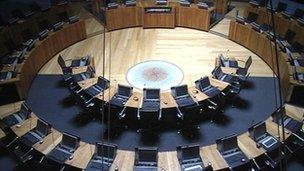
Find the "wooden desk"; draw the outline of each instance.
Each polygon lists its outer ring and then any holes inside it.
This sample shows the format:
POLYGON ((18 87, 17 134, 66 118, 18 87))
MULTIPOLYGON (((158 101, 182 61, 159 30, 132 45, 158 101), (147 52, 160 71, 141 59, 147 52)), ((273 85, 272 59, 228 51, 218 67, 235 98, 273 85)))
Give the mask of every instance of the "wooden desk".
POLYGON ((211 13, 216 9, 214 7, 207 9, 201 9, 195 4, 191 4, 191 6, 190 7, 186 7, 179 5, 176 6, 176 19, 175 17, 176 22, 176 26, 188 27, 197 29, 202 30, 208 31, 209 29, 211 17, 211 13))
POLYGON ((275 51, 275 45, 266 35, 259 33, 255 31, 248 25, 244 25, 232 20, 230 24, 229 36, 228 37, 232 40, 248 48, 258 55, 262 59, 263 59, 274 72, 277 75, 281 74, 280 75, 281 79, 280 79, 283 98, 284 99, 288 96, 290 85, 289 80, 289 71, 288 64, 285 59, 286 59, 286 54, 278 49, 277 53, 279 57, 278 58, 278 65, 281 69, 278 71, 276 62, 275 51), (244 36, 244 35, 248 35, 249 36, 244 36))
POLYGON ((205 146, 200 148, 200 154, 202 158, 204 165, 206 165, 207 166, 210 162, 214 170, 218 170, 227 168, 229 167, 225 160, 221 155, 217 149, 216 144, 211 144, 213 145, 205 146))
POLYGON ((38 118, 36 115, 32 114, 30 118, 19 124, 17 124, 11 127, 12 131, 19 137, 23 136, 25 134, 31 130, 36 127, 38 118))
POLYGON ((106 12, 106 27, 109 31, 119 29, 131 27, 142 26, 142 8, 138 6, 135 6, 127 7, 124 5, 119 5, 119 7, 115 9, 107 9, 106 12))
POLYGON ((298 107, 293 105, 287 104, 285 104, 286 114, 288 116, 300 122, 303 122, 304 116, 304 108, 298 107))
POLYGON ((163 92, 162 94, 161 92, 160 103, 160 107, 163 108, 177 108, 177 104, 175 100, 171 94, 171 92, 163 92))
POLYGON ((138 92, 133 92, 133 94, 126 103, 125 105, 131 108, 139 108, 141 105, 142 97, 142 93, 138 92))
POLYGON ((33 148, 45 155, 46 155, 50 152, 61 142, 62 138, 62 134, 56 130, 54 129, 52 129, 52 132, 48 135, 45 137, 44 137, 42 142, 37 142, 37 143, 33 145, 33 148))
POLYGON ((40 42, 38 42, 34 48, 29 54, 28 58, 24 62, 24 64, 21 70, 20 79, 16 84, 19 94, 20 98, 22 99, 26 97, 32 81, 42 66, 56 54, 65 48, 77 42, 86 38, 85 21, 81 20, 77 22, 69 25, 65 25, 62 29, 54 33, 50 33, 48 37, 40 42))
POLYGON ((142 9, 143 17, 143 28, 174 28, 175 26, 175 7, 163 7, 166 8, 171 9, 170 12, 166 13, 158 12, 147 13, 146 10, 148 8, 163 8, 161 7, 155 7, 155 5, 153 6, 143 6, 143 11, 142 9))
POLYGON ((86 168, 90 161, 94 153, 95 149, 95 145, 89 144, 90 143, 80 142, 79 146, 73 154, 73 158, 70 160, 69 158, 65 163, 65 164, 78 168, 82 169, 86 169, 86 168))
MULTIPOLYGON (((278 125, 276 123, 272 122, 272 117, 269 118, 265 121, 266 125, 267 132, 277 138, 280 136, 281 140, 280 138, 280 141, 284 140, 282 139, 283 135, 282 128, 283 127, 279 126, 279 134, 278 131, 278 125)), ((287 138, 291 135, 291 131, 289 131, 289 130, 285 128, 285 139, 289 139, 287 138)))
POLYGON ((134 163, 135 157, 135 153, 134 151, 118 150, 117 149, 117 154, 115 158, 113 163, 114 163, 110 169, 112 171, 114 171, 116 166, 120 169, 118 170, 133 170, 134 163))
POLYGON ((5 105, 0 106, 0 119, 1 119, 7 116, 17 112, 20 110, 21 106, 21 104, 25 101, 21 101, 13 103, 12 103, 5 105))
POLYGON ((217 12, 222 14, 226 14, 226 13, 228 10, 228 4, 229 0, 214 0, 215 6, 217 12))
POLYGON ((169 151, 167 152, 159 152, 158 155, 158 167, 163 169, 167 171, 172 171, 181 170, 179 160, 178 162, 177 153, 176 151, 169 151))
POLYGON ((240 148, 245 154, 249 159, 252 159, 261 155, 266 152, 265 151, 263 148, 257 148, 256 143, 254 140, 249 137, 249 131, 238 136, 238 144, 240 148))

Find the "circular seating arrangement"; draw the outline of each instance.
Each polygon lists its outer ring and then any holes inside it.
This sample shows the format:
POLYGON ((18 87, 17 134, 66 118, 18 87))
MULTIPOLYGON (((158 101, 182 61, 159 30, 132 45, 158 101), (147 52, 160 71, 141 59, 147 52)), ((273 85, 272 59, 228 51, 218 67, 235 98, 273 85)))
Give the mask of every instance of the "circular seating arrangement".
MULTIPOLYGON (((287 158, 303 148, 303 109, 287 104, 272 113, 266 121, 255 124, 249 127, 247 132, 240 135, 230 135, 217 139, 214 144, 208 146, 190 145, 178 147, 176 151, 166 152, 158 152, 158 148, 137 148, 133 151, 120 150, 116 145, 98 141, 95 145, 81 141, 80 137, 56 130, 51 124, 35 115, 26 103, 19 102, 1 107, 4 112, 1 116, 1 126, 0 138, 1 144, 17 156, 21 163, 26 163, 30 167, 40 168, 52 170, 86 170, 102 168, 106 170, 134 170, 138 169, 179 170, 195 169, 202 170, 243 170, 254 169, 259 170, 276 168, 284 158, 287 158), (283 154, 280 149, 284 150, 283 154)), ((212 77, 198 78, 193 85, 179 85, 179 80, 164 90, 170 88, 172 92, 161 92, 160 88, 152 88, 146 85, 142 86, 136 86, 144 91, 133 91, 133 87, 119 84, 116 89, 105 77, 96 77, 93 57, 87 56, 71 61, 70 65, 59 56, 58 61, 63 72, 63 78, 72 95, 76 97, 78 104, 93 112, 101 112, 106 118, 108 112, 116 113, 110 117, 117 126, 125 125, 121 121, 128 117, 141 121, 139 125, 139 132, 147 130, 154 130, 154 121, 172 122, 172 118, 166 118, 167 113, 174 113, 174 122, 178 120, 183 121, 180 128, 188 130, 188 126, 197 126, 197 115, 202 116, 205 111, 213 111, 210 113, 222 112, 224 99, 232 100, 235 95, 239 93, 248 76, 248 69, 252 61, 250 56, 244 67, 239 67, 236 60, 226 59, 221 56, 217 59, 217 64, 212 73, 212 77), (109 106, 111 110, 107 111, 105 106, 109 106)), ((258 30, 256 25, 250 26, 247 21, 238 20, 230 22, 229 38, 251 50, 264 60, 279 78, 283 104, 287 98, 290 85, 290 73, 289 64, 285 59, 289 59, 288 47, 283 46, 283 51, 276 49, 271 32, 258 30), (280 58, 275 58, 277 53, 280 58), (249 35, 245 39, 243 35, 249 35), (259 44, 255 42, 264 42, 259 44)), ((21 97, 26 97, 32 81, 42 66, 56 54, 68 46, 86 38, 84 20, 66 26, 37 43, 35 47, 31 48, 20 72, 16 85, 21 97), (58 44, 57 47, 49 47, 50 44, 58 44), (41 54, 45 55, 41 59, 41 54)), ((152 70, 144 71, 146 79, 156 81, 164 79, 167 71, 152 70)))

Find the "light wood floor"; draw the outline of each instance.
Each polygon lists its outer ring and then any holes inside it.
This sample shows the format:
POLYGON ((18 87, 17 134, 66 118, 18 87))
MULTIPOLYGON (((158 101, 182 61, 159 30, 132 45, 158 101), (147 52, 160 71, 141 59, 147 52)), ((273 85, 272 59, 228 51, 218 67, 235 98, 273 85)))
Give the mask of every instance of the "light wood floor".
MULTIPOLYGON (((229 40, 210 33, 186 28, 164 29, 143 29, 139 27, 126 29, 110 32, 106 34, 106 72, 105 76, 111 81, 115 80, 119 83, 126 84, 125 75, 132 66, 140 62, 148 60, 163 60, 172 62, 181 68, 184 73, 184 84, 192 85, 196 79, 210 74, 214 67, 215 63, 215 58, 221 53, 225 53, 229 49, 228 56, 237 58, 245 61, 249 56, 253 56, 253 63, 250 69, 251 76, 272 76, 272 72, 268 66, 258 57, 250 51, 243 47, 229 40), (109 70, 109 65, 111 69, 109 70)), ((102 57, 103 41, 103 34, 89 38, 70 47, 60 52, 66 59, 73 58, 77 56, 82 56, 90 54, 94 57, 96 67, 97 75, 102 75, 103 67, 102 57)), ((51 60, 41 69, 40 74, 60 74, 61 71, 57 62, 57 55, 51 60)))

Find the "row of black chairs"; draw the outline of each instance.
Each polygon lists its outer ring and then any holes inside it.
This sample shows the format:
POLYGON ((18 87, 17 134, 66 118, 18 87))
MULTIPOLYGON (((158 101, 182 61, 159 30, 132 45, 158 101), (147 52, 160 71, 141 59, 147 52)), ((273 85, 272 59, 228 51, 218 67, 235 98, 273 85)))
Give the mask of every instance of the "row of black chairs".
MULTIPOLYGON (((239 93, 242 87, 241 87, 249 75, 248 70, 252 62, 251 56, 248 58, 245 67, 241 67, 237 64, 229 67, 237 68, 237 72, 236 75, 226 74, 221 70, 221 67, 228 67, 224 65, 217 66, 212 73, 214 78, 231 84, 228 90, 222 91, 211 84, 209 77, 203 77, 196 81, 194 81, 197 89, 209 96, 208 100, 197 103, 189 93, 187 85, 175 86, 171 88, 171 93, 177 104, 175 115, 166 114, 162 114, 160 95, 160 89, 146 88, 143 89, 143 99, 141 105, 137 110, 137 114, 135 117, 127 114, 127 108, 125 104, 133 94, 133 87, 118 84, 117 91, 108 103, 104 104, 99 95, 101 95, 103 91, 109 88, 110 81, 102 77, 98 77, 97 83, 85 89, 82 89, 78 82, 95 77, 95 69, 90 65, 89 58, 85 58, 70 60, 70 64, 66 64, 66 61, 59 55, 58 62, 62 69, 64 80, 71 91, 71 93, 78 103, 86 109, 92 109, 96 111, 99 116, 102 109, 110 109, 113 113, 110 117, 114 120, 120 122, 127 121, 134 119, 141 121, 140 128, 152 129, 162 121, 173 121, 178 120, 182 129, 187 129, 190 125, 192 127, 199 128, 199 123, 201 116, 201 111, 206 109, 209 111, 216 112, 221 111, 225 104, 224 102, 226 97, 233 96, 239 93), (72 74, 72 67, 88 66, 86 72, 76 74, 72 74), (82 65, 78 62, 83 60, 82 65)), ((222 64, 226 63, 224 60, 222 64)), ((225 60, 227 59, 219 58, 225 60)))
POLYGON ((267 10, 273 11, 277 13, 281 13, 286 17, 292 19, 298 19, 303 20, 304 12, 304 10, 299 8, 295 9, 293 14, 290 14, 287 12, 288 4, 284 2, 280 1, 278 2, 277 6, 273 6, 273 9, 271 9, 270 1, 268 0, 250 0, 249 3, 254 6, 259 7, 267 7, 267 10))
POLYGON ((17 64, 21 64, 23 61, 27 52, 29 52, 35 45, 35 44, 38 40, 42 40, 48 36, 49 31, 53 30, 54 31, 60 30, 63 26, 64 22, 73 23, 78 21, 79 20, 78 16, 69 16, 66 10, 58 15, 59 19, 57 23, 51 24, 46 20, 41 21, 41 23, 39 23, 40 31, 37 35, 32 33, 31 29, 26 29, 22 31, 23 42, 19 44, 15 44, 15 43, 12 38, 8 38, 5 42, 4 40, 4 46, 8 49, 7 53, 3 54, 2 55, 0 61, 0 68, 2 71, 2 67, 8 66, 10 67, 14 66, 14 70, 0 72, 0 80, 7 80, 15 77, 17 73, 17 71, 15 71, 17 64))
MULTIPOLYGON (((238 146, 237 136, 234 134, 216 140, 217 149, 223 157, 229 166, 229 170, 248 170, 252 168, 259 170, 275 169, 284 157, 289 157, 298 152, 302 152, 304 144, 303 122, 297 121, 286 115, 286 111, 284 107, 276 111, 272 115, 273 121, 291 131, 290 136, 283 144, 275 137, 268 133, 265 122, 260 122, 252 126, 248 129, 249 135, 256 143, 257 148, 263 148, 266 152, 250 161, 238 146)), ((52 133, 52 125, 41 119, 38 119, 36 127, 29 128, 29 132, 19 138, 10 128, 12 125, 21 124, 30 117, 32 112, 26 103, 23 103, 19 111, 13 114, 7 116, 1 120, 0 124, 1 128, 7 135, 0 140, 0 144, 14 154, 20 163, 25 164, 34 162, 49 168, 62 170, 66 169, 65 161, 73 158, 73 154, 79 146, 80 138, 74 135, 63 133, 61 142, 49 153, 45 156, 36 152, 32 147, 35 143, 43 143, 43 139, 47 136, 52 133)), ((200 154, 198 145, 185 146, 177 147, 177 154, 182 170, 212 170, 212 162, 208 166, 204 166, 200 154)), ((95 152, 87 167, 88 170, 98 170, 102 168, 107 171, 112 165, 116 155, 117 145, 97 142, 95 152)), ((157 169, 158 153, 157 148, 135 148, 135 157, 134 170, 157 169)))
POLYGON ((248 16, 244 18, 243 17, 237 16, 236 21, 243 24, 249 24, 253 27, 252 28, 259 32, 265 33, 270 39, 276 41, 282 51, 287 53, 289 62, 294 68, 293 78, 299 82, 303 82, 304 80, 304 73, 298 72, 297 73, 296 67, 303 67, 304 65, 304 45, 303 45, 299 42, 294 40, 297 35, 296 34, 293 30, 289 29, 286 31, 283 37, 282 37, 278 35, 275 39, 273 32, 272 27, 267 24, 260 25, 256 23, 258 15, 255 13, 249 12, 248 16), (294 56, 295 53, 299 55, 294 56))

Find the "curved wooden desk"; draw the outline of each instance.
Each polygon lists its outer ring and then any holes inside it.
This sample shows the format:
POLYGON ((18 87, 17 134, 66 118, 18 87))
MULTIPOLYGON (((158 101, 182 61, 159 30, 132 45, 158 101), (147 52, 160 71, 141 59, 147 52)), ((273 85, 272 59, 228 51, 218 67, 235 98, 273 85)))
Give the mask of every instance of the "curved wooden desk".
POLYGON ((80 21, 73 24, 66 25, 60 30, 50 34, 47 38, 37 43, 35 47, 30 51, 25 60, 22 66, 18 80, 16 83, 17 88, 20 98, 23 99, 25 98, 32 82, 36 75, 45 63, 51 59, 55 55, 62 50, 75 43, 86 38, 86 34, 85 23, 84 21, 80 21))
MULTIPOLYGON (((81 141, 79 148, 75 151, 71 160, 67 159, 64 163, 68 165, 80 169, 85 169, 94 153, 95 145, 81 141)), ((200 147, 200 154, 203 160, 204 165, 207 166, 210 162, 214 170, 218 170, 225 169, 229 167, 221 155, 218 151, 215 144, 200 147)), ((48 135, 40 142, 33 145, 33 148, 42 154, 47 155, 51 151, 59 144, 62 139, 62 134, 58 131, 52 127, 52 132, 48 135)), ((249 137, 249 133, 246 132, 238 136, 238 143, 240 148, 245 154, 249 159, 255 158, 267 152, 262 148, 258 148, 253 140, 249 137)), ((114 160, 114 164, 110 170, 114 170, 116 166, 120 169, 124 168, 122 169, 129 171, 133 170, 133 168, 135 157, 135 151, 118 150, 116 158, 114 160)), ((177 157, 177 151, 168 151, 166 152, 158 152, 158 167, 162 168, 166 170, 180 170, 180 166, 177 157)), ((11 128, 15 133, 19 137, 25 134, 32 129, 36 127, 38 118, 33 112, 31 115, 32 117, 26 120, 22 123, 17 125, 12 126, 11 128)), ((303 116, 302 116, 304 109, 290 105, 286 105, 287 115, 298 120, 303 121, 303 116)), ((19 110, 22 102, 18 102, 16 103, 0 106, 0 111, 5 111, 6 115, 12 114, 19 110)), ((278 137, 278 131, 277 124, 273 122, 270 116, 266 121, 266 127, 268 132, 275 137, 278 137)), ((287 129, 285 136, 287 140, 291 134, 287 129)), ((0 137, 4 137, 6 135, 0 131, 0 137)), ((280 132, 282 135, 282 130, 280 126, 280 132)))
POLYGON ((250 25, 244 25, 239 23, 235 21, 231 21, 230 23, 229 34, 229 39, 236 42, 237 43, 242 45, 249 49, 253 52, 257 54, 260 58, 264 60, 269 67, 273 70, 276 75, 280 75, 281 90, 283 94, 282 98, 284 102, 288 93, 290 85, 289 71, 287 59, 287 54, 283 52, 278 49, 277 54, 278 52, 278 63, 279 69, 277 68, 277 64, 275 54, 275 46, 274 42, 270 40, 267 36, 252 29, 250 25), (248 36, 243 36, 246 35, 248 36))
MULTIPOLYGON (((170 91, 163 91, 165 92, 161 92, 161 98, 160 96, 161 109, 175 109, 178 107, 170 91)), ((136 90, 126 103, 125 105, 128 109, 129 108, 137 109, 141 107, 142 97, 143 97, 142 92, 140 92, 136 90)), ((196 86, 188 86, 188 91, 191 96, 196 102, 200 103, 208 99, 210 97, 205 94, 199 90, 194 87, 196 86)), ((116 93, 116 89, 113 85, 108 88, 104 92, 97 95, 96 98, 107 103, 108 103, 115 94, 116 93)), ((229 84, 225 82, 214 79, 210 77, 210 81, 213 86, 218 88, 219 90, 224 91, 229 87, 229 84)), ((97 78, 91 78, 86 80, 78 82, 79 86, 83 89, 85 89, 97 83, 97 78)))
POLYGON ((168 5, 155 5, 155 1, 139 1, 135 6, 127 7, 124 5, 120 5, 115 9, 106 9, 106 26, 109 31, 114 30, 131 27, 141 26, 144 28, 173 28, 177 26, 186 27, 202 30, 208 31, 210 26, 211 15, 215 10, 214 6, 208 9, 199 9, 197 5, 192 3, 190 7, 181 6, 178 2, 168 2, 168 5), (172 10, 167 13, 146 13, 144 8, 169 8, 172 10))

